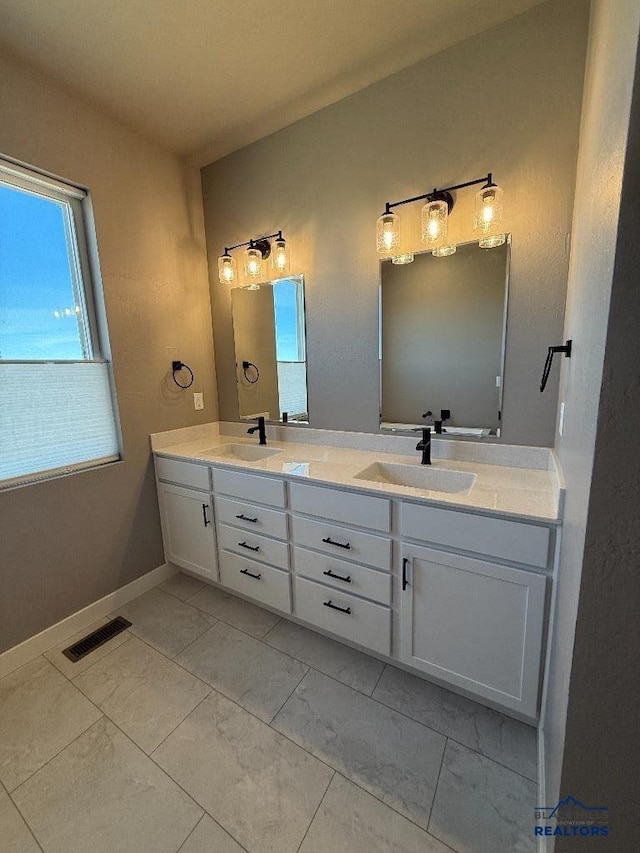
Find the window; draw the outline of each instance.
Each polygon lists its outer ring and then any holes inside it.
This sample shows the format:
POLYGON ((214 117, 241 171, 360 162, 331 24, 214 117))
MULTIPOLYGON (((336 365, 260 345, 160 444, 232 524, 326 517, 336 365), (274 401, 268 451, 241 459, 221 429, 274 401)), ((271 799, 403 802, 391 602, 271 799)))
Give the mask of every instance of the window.
POLYGON ((119 436, 105 330, 98 325, 87 245, 87 193, 82 190, 0 159, 0 489, 120 459, 119 436))

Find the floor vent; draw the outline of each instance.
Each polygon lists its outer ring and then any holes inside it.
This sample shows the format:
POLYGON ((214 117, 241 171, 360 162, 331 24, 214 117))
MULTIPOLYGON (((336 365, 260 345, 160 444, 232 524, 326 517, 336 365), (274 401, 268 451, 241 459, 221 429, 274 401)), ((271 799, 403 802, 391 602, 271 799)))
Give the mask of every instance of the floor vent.
POLYGON ((132 623, 122 617, 119 616, 102 626, 73 645, 64 650, 63 653, 70 661, 76 662, 123 631, 130 627, 132 623))

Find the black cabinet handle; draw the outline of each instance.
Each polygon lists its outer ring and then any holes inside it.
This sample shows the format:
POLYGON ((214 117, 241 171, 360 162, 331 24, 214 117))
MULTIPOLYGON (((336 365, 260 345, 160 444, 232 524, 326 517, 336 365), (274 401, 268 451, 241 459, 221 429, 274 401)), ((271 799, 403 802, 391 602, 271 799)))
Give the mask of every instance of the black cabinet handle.
POLYGON ((254 579, 256 579, 260 580, 261 578, 261 574, 254 574, 247 569, 245 568, 239 571, 242 573, 254 579))
POLYGON ((324 605, 330 608, 349 615, 351 614, 351 608, 349 607, 343 608, 333 604, 331 600, 323 603, 324 605))
POLYGON ((329 577, 348 583, 352 582, 351 576, 346 576, 346 577, 333 573, 330 569, 323 572, 323 574, 329 577))
POLYGON ((253 523, 257 523, 259 519, 256 517, 249 517, 241 513, 235 516, 237 520, 238 519, 253 523))
POLYGON ((350 543, 343 543, 332 540, 330 537, 327 537, 322 539, 323 542, 329 544, 345 549, 350 549, 351 547, 350 543))
POLYGON ((208 504, 204 503, 202 505, 203 519, 204 525, 205 527, 211 523, 210 520, 207 515, 208 504))
POLYGON ((245 542, 239 542, 238 544, 239 546, 252 551, 255 552, 261 551, 259 546, 252 546, 248 544, 245 542))
POLYGON ((403 558, 402 565, 402 590, 404 591, 408 585, 407 574, 407 567, 409 562, 409 558, 403 558))

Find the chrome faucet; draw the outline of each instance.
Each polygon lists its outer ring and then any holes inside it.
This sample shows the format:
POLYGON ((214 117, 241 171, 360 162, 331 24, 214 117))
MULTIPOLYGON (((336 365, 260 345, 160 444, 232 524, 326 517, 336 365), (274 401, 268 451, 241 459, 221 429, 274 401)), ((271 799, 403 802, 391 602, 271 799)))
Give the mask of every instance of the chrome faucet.
POLYGON ((421 464, 426 465, 431 465, 431 430, 430 426, 422 429, 422 439, 416 446, 416 450, 422 451, 422 455, 421 464))
POLYGON ((257 418, 257 426, 249 428, 247 431, 248 434, 252 434, 259 430, 259 444, 266 446, 267 442, 266 438, 265 417, 261 416, 257 418))

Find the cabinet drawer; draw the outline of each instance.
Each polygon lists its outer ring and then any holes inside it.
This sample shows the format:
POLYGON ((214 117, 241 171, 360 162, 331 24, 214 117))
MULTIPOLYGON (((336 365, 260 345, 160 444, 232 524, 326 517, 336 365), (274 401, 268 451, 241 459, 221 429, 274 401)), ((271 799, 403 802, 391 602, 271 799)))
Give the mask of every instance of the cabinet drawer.
POLYGON ((327 522, 292 516, 293 539, 296 544, 316 549, 340 558, 344 558, 389 571, 391 567, 391 543, 390 539, 342 527, 327 522))
POLYGON ((350 493, 322 487, 296 483, 290 485, 291 505, 294 512, 317 516, 385 532, 389 532, 391 528, 390 501, 380 498, 350 493))
POLYGON ((216 517, 219 523, 231 524, 244 529, 253 533, 260 533, 284 540, 288 539, 287 515, 282 512, 266 508, 246 502, 217 497, 215 501, 216 517))
POLYGON ((333 589, 306 579, 294 575, 295 601, 295 615, 306 622, 315 625, 336 635, 341 636, 364 647, 385 655, 390 655, 390 638, 391 612, 389 608, 348 595, 339 592, 333 589))
POLYGON ((209 466, 156 456, 155 463, 158 479, 185 485, 193 488, 210 491, 209 466))
POLYGON ((289 570, 289 549, 287 543, 267 538, 258 534, 246 532, 220 523, 218 527, 218 540, 220 548, 237 553, 251 559, 267 562, 284 570, 289 570))
POLYGON ((550 528, 536 525, 419 505, 403 503, 401 511, 401 530, 402 536, 472 552, 496 558, 545 568, 548 562, 550 539, 550 528))
POLYGON ((220 571, 220 581, 222 585, 286 613, 291 613, 291 601, 290 578, 289 573, 256 562, 226 551, 220 551, 219 567, 220 571))
POLYGON ((285 507, 285 489, 284 480, 212 467, 213 487, 215 492, 241 498, 247 500, 279 507, 285 507))
POLYGON ((344 593, 351 593, 368 598, 389 606, 391 602, 391 574, 334 558, 330 556, 294 547, 294 567, 297 574, 333 587, 344 593))

